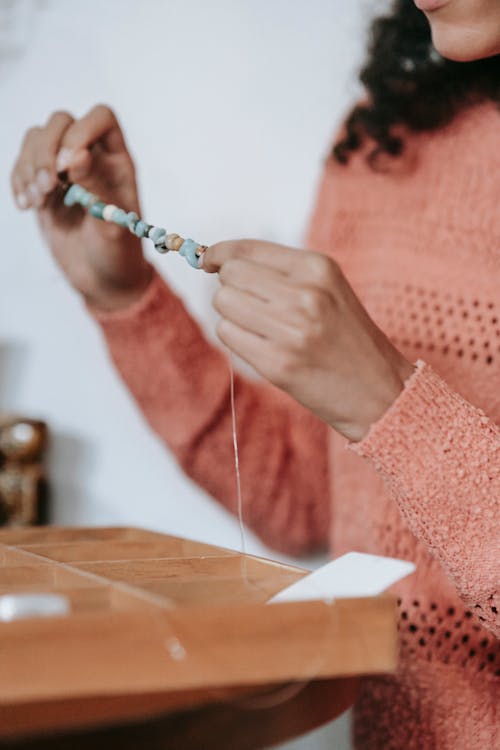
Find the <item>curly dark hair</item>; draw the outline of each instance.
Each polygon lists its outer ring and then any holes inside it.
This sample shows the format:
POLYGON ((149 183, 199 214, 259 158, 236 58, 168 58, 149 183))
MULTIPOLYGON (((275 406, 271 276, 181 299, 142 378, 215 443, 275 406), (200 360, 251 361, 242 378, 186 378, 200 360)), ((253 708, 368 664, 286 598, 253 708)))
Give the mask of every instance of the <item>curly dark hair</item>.
POLYGON ((500 104, 500 55, 471 62, 457 62, 445 60, 433 49, 428 21, 412 0, 396 0, 389 15, 378 18, 373 22, 367 60, 359 75, 367 93, 367 102, 356 106, 346 120, 344 133, 333 149, 332 155, 339 163, 346 164, 352 151, 357 151, 368 138, 375 143, 367 157, 370 164, 376 169, 379 156, 386 154, 395 157, 404 151, 404 139, 393 131, 396 126, 404 126, 407 130, 415 132, 437 129, 449 123, 462 108, 490 99, 500 104))

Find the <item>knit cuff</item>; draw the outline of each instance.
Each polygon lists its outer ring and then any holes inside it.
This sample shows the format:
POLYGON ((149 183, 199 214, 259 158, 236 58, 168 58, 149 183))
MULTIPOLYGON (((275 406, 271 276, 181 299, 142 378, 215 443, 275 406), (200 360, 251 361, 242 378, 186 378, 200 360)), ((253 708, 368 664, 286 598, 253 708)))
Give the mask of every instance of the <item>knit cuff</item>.
POLYGON ((361 456, 370 460, 374 466, 392 485, 404 493, 416 497, 419 493, 409 492, 418 488, 427 490, 424 495, 430 497, 438 476, 446 475, 451 483, 461 481, 464 472, 462 467, 464 454, 476 463, 468 469, 480 471, 482 460, 478 446, 483 440, 489 442, 496 427, 482 411, 469 403, 453 390, 424 362, 420 360, 416 364, 416 369, 406 383, 404 389, 382 418, 373 425, 364 439, 356 444, 350 444, 349 448, 361 456))
POLYGON ((427 393, 428 389, 427 376, 431 369, 427 364, 420 360, 415 363, 415 369, 406 382, 401 393, 380 419, 371 426, 366 436, 361 441, 347 444, 349 448, 361 456, 375 461, 379 470, 387 464, 391 465, 391 458, 392 448, 396 447, 399 454, 401 447, 401 438, 407 444, 418 424, 418 434, 421 430, 420 425, 422 409, 428 411, 429 407, 427 393), (402 437, 407 433, 406 438, 402 437))
POLYGON ((451 442, 461 436, 466 426, 463 424, 464 414, 463 406, 469 406, 471 418, 476 417, 478 411, 466 403, 457 393, 453 392, 439 376, 424 361, 420 360, 415 363, 415 370, 407 381, 401 393, 380 420, 373 424, 364 439, 358 443, 349 444, 349 448, 363 457, 371 460, 377 470, 390 477, 396 478, 402 474, 414 473, 425 469, 429 470, 429 459, 434 466, 441 459, 446 461, 451 442))

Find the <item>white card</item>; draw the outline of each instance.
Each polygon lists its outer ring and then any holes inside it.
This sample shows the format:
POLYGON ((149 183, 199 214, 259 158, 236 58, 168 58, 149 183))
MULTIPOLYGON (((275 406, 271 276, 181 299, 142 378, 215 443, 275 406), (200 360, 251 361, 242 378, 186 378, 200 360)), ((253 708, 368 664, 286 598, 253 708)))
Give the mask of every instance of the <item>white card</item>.
POLYGON ((347 598, 376 596, 394 583, 412 573, 415 569, 415 565, 410 562, 398 559, 356 552, 350 552, 328 563, 281 591, 269 600, 269 603, 315 600, 323 600, 330 601, 336 598, 347 598))

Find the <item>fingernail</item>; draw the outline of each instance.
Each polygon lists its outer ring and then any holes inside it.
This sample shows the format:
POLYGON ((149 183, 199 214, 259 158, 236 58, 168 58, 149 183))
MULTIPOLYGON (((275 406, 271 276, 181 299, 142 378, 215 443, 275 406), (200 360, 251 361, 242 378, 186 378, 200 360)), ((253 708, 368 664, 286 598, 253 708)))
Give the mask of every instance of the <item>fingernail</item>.
POLYGON ((69 167, 73 157, 73 150, 66 147, 63 147, 59 152, 56 159, 56 168, 58 172, 64 171, 69 167))
POLYGON ((23 192, 16 194, 15 199, 18 208, 23 210, 27 208, 29 204, 29 200, 27 195, 23 192))
POLYGON ((198 268, 201 269, 203 268, 204 262, 204 252, 202 252, 198 259, 198 268))
POLYGON ((37 206, 41 204, 42 200, 42 195, 40 191, 35 183, 30 183, 28 186, 27 191, 33 205, 37 206))
POLYGON ((39 189, 44 193, 49 192, 53 184, 53 180, 51 175, 47 169, 43 168, 38 171, 36 177, 36 182, 39 189))

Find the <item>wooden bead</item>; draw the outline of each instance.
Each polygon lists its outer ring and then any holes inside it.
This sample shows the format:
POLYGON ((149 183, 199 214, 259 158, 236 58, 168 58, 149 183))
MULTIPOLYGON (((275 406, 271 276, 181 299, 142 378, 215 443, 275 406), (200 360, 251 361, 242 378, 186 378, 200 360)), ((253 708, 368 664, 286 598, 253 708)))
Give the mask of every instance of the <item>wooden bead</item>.
POLYGON ((167 235, 165 243, 167 248, 174 251, 178 251, 182 245, 184 241, 182 237, 175 233, 167 235))

